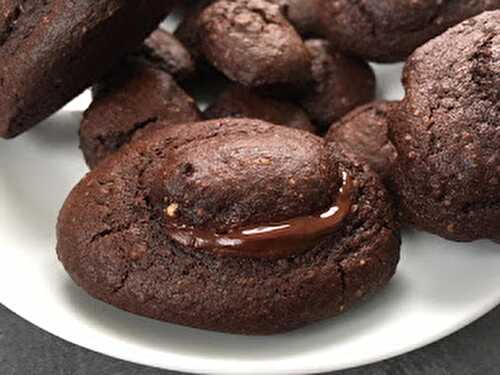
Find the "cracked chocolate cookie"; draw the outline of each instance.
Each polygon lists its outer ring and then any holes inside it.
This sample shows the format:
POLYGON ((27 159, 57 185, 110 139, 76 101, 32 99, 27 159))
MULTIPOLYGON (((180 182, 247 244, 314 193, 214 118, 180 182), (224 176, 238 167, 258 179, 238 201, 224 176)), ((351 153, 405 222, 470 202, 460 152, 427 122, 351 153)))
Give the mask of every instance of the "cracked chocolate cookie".
POLYGON ((250 118, 263 120, 275 124, 303 130, 315 133, 316 129, 311 123, 307 115, 302 108, 288 101, 267 97, 257 93, 253 90, 237 84, 233 84, 226 89, 204 113, 206 119, 235 118, 250 118))
POLYGON ((398 111, 394 111, 390 117, 390 136, 399 154, 394 182, 404 220, 420 229, 434 233, 451 240, 468 241, 484 238, 500 239, 500 21, 500 11, 485 13, 465 21, 419 48, 408 60, 404 73, 406 96, 398 111))
POLYGON ((136 59, 130 58, 115 68, 114 72, 110 75, 95 88, 93 102, 84 114, 80 129, 80 145, 89 168, 95 167, 102 159, 115 152, 124 144, 150 128, 162 127, 180 123, 197 121, 201 119, 201 115, 193 99, 181 88, 177 84, 170 74, 166 73, 163 69, 136 59))
POLYGON ((59 258, 75 282, 94 297, 130 312, 173 323, 211 330, 247 334, 273 334, 301 327, 309 323, 334 316, 383 287, 394 274, 399 257, 400 244, 387 194, 376 175, 366 172, 358 162, 344 155, 333 143, 326 145, 323 139, 306 132, 249 119, 226 119, 162 128, 126 146, 117 154, 104 160, 77 185, 68 197, 60 214, 57 227, 57 250, 59 258))
POLYGON ((232 80, 247 86, 295 85, 300 87, 311 79, 311 62, 309 54, 301 38, 281 13, 279 5, 274 4, 266 0, 218 0, 204 9, 201 13, 197 22, 200 45, 205 56, 210 63, 232 80))
MULTIPOLYGON (((320 32, 319 21, 319 7, 318 0, 267 0, 270 2, 279 6, 282 14, 293 26, 300 35, 315 35, 320 32)), ((213 0, 200 0, 188 6, 183 19, 175 32, 175 36, 187 47, 195 59, 201 66, 205 65, 200 41, 198 22, 200 15, 207 6, 214 2, 213 0)))
POLYGON ((415 49, 427 41, 443 32, 450 27, 468 18, 476 15, 486 10, 500 9, 500 0, 362 0, 358 1, 344 0, 325 0, 320 13, 321 25, 323 32, 335 46, 349 53, 371 61, 386 62, 404 61, 415 49))
POLYGON ((145 1, 107 0, 81 0, 76 2, 63 0, 44 1, 24 0, 10 0, 1 4, 6 6, 0 11, 0 107, 0 136, 7 138, 13 137, 28 129, 57 110, 99 78, 124 55, 138 47, 143 40, 158 24, 170 10, 173 2, 162 0, 145 1))
POLYGON ((308 113, 311 119, 323 130, 327 130, 331 124, 356 107, 374 99, 376 78, 374 72, 368 64, 357 58, 346 56, 331 46, 328 41, 320 39, 312 39, 305 42, 312 58, 312 71, 314 80, 311 88, 305 91, 301 103, 308 113))
POLYGON ((388 127, 390 114, 393 110, 397 110, 397 102, 378 101, 366 104, 355 109, 331 126, 325 138, 326 142, 335 142, 342 147, 345 153, 349 155, 355 155, 361 160, 365 162, 384 179, 389 178, 393 172, 398 153, 389 138, 389 131, 388 127))

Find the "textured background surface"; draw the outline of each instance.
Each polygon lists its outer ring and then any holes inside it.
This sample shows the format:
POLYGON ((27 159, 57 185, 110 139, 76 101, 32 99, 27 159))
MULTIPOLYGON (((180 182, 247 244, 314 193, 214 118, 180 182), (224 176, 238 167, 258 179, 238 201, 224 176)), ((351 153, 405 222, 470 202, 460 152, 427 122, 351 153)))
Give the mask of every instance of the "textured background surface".
MULTIPOLYGON (((168 375, 177 373, 138 366, 109 358, 72 345, 38 329, 12 313, 0 305, 0 375, 168 375)), ((336 375, 421 375, 500 375, 500 306, 490 314, 453 336, 420 350, 392 360, 366 367, 336 373, 336 375)))

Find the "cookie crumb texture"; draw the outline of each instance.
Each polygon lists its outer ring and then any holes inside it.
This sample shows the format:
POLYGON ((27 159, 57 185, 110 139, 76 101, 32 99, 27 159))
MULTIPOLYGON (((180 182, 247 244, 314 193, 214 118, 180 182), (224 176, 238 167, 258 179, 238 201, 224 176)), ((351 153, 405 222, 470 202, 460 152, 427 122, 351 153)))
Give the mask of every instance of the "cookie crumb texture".
POLYGON ((319 30, 319 13, 321 10, 321 0, 269 0, 280 5, 283 14, 301 35, 307 35, 318 34, 319 30))
POLYGON ((347 155, 353 155, 362 160, 384 179, 389 179, 393 172, 397 158, 397 152, 389 137, 389 116, 392 111, 398 110, 398 102, 377 101, 361 106, 354 110, 332 125, 325 137, 326 142, 336 142, 344 151, 347 155))
POLYGON ((342 50, 371 61, 386 62, 393 62, 405 60, 416 48, 455 25, 486 10, 500 9, 500 0, 361 0, 357 1, 347 0, 324 0, 320 16, 322 33, 328 36, 329 40, 342 50))
POLYGON ((306 46, 312 58, 312 65, 313 83, 309 90, 305 90, 301 103, 308 113, 311 119, 323 130, 327 130, 330 125, 356 107, 373 100, 375 95, 376 77, 370 66, 364 61, 354 57, 347 56, 335 49, 328 41, 321 39, 311 39, 306 41, 306 46))
POLYGON ((266 0, 218 0, 203 10, 199 17, 198 23, 201 48, 206 58, 229 78, 246 86, 260 86, 289 84, 294 85, 303 85, 311 79, 311 63, 309 54, 301 38, 282 14, 279 6, 266 0))
POLYGON ((13 137, 27 130, 59 109, 100 77, 124 55, 138 47, 144 38, 156 28, 158 24, 172 8, 173 2, 167 0, 139 1, 111 0, 86 0, 72 1, 62 0, 40 1, 20 1, 11 0, 2 2, 0 13, 0 110, 0 136, 7 138, 13 137))
POLYGON ((419 48, 409 59, 405 67, 404 80, 406 95, 398 111, 391 112, 390 136, 399 154, 398 164, 395 173, 395 192, 399 195, 400 206, 405 220, 419 228, 452 240, 469 241, 483 238, 500 239, 500 11, 493 11, 467 20, 419 48))
POLYGON ((124 147, 120 153, 104 160, 77 185, 64 204, 57 224, 58 256, 75 282, 93 296, 130 312, 174 323, 211 330, 247 334, 270 334, 288 331, 338 314, 382 287, 390 280, 398 263, 400 242, 387 195, 378 178, 364 170, 361 164, 345 156, 332 144, 326 145, 322 139, 306 132, 249 119, 226 119, 160 129, 124 147), (169 239, 164 223, 172 218, 188 225, 220 232, 241 226, 278 221, 322 211, 334 201, 344 172, 355 178, 355 208, 340 229, 319 241, 310 251, 293 257, 278 259, 258 259, 217 256, 210 252, 186 247, 169 239))
POLYGON ((190 53, 182 43, 172 34, 164 30, 159 28, 152 33, 145 41, 142 49, 138 55, 143 57, 145 61, 150 63, 162 69, 173 76, 176 80, 181 81, 194 77, 196 72, 196 67, 195 62, 190 53))
POLYGON ((94 96, 92 104, 85 112, 80 128, 80 145, 89 168, 94 167, 104 158, 114 153, 131 140, 152 128, 164 127, 186 122, 195 122, 202 118, 194 100, 179 87, 171 76, 160 68, 133 58, 124 61, 110 74, 93 88, 94 96))
POLYGON ((250 118, 263 120, 277 125, 281 125, 316 133, 316 129, 312 124, 304 110, 290 101, 282 100, 265 96, 256 91, 237 84, 233 84, 226 89, 204 113, 206 119, 235 118, 250 118))

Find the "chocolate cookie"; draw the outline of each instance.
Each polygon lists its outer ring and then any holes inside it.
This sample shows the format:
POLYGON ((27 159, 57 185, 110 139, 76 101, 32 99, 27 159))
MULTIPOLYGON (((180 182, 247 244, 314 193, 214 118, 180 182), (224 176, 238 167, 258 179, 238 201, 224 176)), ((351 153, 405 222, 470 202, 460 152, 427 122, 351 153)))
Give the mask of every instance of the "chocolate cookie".
POLYGON ((452 240, 469 241, 484 238, 500 239, 500 15, 500 11, 484 13, 460 24, 419 48, 409 59, 405 67, 404 78, 406 96, 399 111, 394 111, 390 118, 391 138, 398 151, 399 157, 395 175, 395 190, 398 195, 404 219, 419 228, 452 240))
POLYGON ((283 85, 287 84, 300 86, 310 80, 311 76, 310 66, 311 62, 309 54, 300 37, 280 12, 280 7, 266 0, 218 0, 203 10, 199 17, 198 24, 201 48, 207 60, 232 80, 247 86, 283 85))
POLYGON ((284 15, 301 35, 306 35, 317 34, 319 29, 319 13, 321 10, 321 0, 275 0, 273 1, 281 3, 282 11, 284 15))
POLYGON ((213 2, 213 0, 199 0, 190 5, 185 12, 183 19, 174 33, 175 36, 190 52, 197 64, 204 65, 205 62, 201 48, 201 43, 199 33, 199 28, 198 24, 201 13, 207 6, 213 2))
MULTIPOLYGON (((306 35, 317 34, 319 29, 319 7, 318 0, 267 0, 270 2, 279 6, 282 14, 294 27, 301 35, 306 35)), ((183 19, 175 32, 175 36, 188 48, 197 61, 203 62, 199 33, 198 20, 203 10, 209 5, 215 1, 212 0, 200 0, 188 6, 183 19)))
POLYGON ((138 47, 143 40, 158 24, 170 10, 173 2, 168 0, 138 1, 114 0, 80 0, 76 2, 63 0, 45 1, 17 1, 9 0, 1 11, 0 58, 0 136, 7 138, 16 136, 31 127, 57 110, 95 81, 125 54, 138 47))
POLYGON ((400 242, 394 227, 393 212, 380 181, 332 145, 327 147, 322 139, 306 132, 247 119, 227 119, 163 128, 126 146, 118 153, 102 162, 77 185, 66 201, 59 217, 57 230, 59 258, 74 281, 94 297, 131 312, 169 322, 218 331, 249 334, 269 334, 287 331, 321 319, 332 317, 384 286, 392 276, 398 263, 400 242))
POLYGON ((389 139, 389 131, 388 126, 389 120, 388 116, 393 110, 397 110, 397 102, 378 101, 366 104, 355 109, 331 126, 325 138, 327 142, 335 142, 342 147, 345 153, 349 155, 355 155, 361 160, 365 162, 384 179, 388 178, 392 175, 397 157, 397 152, 394 146, 389 139))
POLYGON ((405 60, 416 48, 432 38, 440 34, 450 27, 468 18, 487 10, 500 9, 500 0, 363 0, 359 1, 343 0, 324 0, 320 13, 321 27, 332 43, 342 50, 368 60, 382 62, 392 62, 405 60))
POLYGON ((170 75, 161 69, 134 59, 129 59, 116 68, 112 75, 98 85, 102 88, 94 90, 95 96, 93 102, 84 114, 80 129, 80 145, 86 161, 90 168, 95 167, 102 159, 115 152, 124 144, 129 142, 137 133, 151 127, 168 126, 178 123, 199 121, 201 117, 194 100, 185 93, 176 83, 170 75))
POLYGON ((305 43, 312 57, 312 68, 314 83, 311 89, 307 91, 301 102, 313 121, 325 131, 331 124, 356 107, 374 99, 375 93, 375 74, 368 64, 356 58, 346 56, 335 49, 326 40, 318 39, 311 39, 305 43))
POLYGON ((237 84, 233 84, 225 90, 209 108, 203 113, 207 119, 233 118, 250 118, 263 120, 274 124, 287 126, 315 133, 316 130, 309 120, 304 110, 288 101, 276 99, 260 95, 253 90, 249 89, 237 84))
POLYGON ((181 81, 193 77, 196 69, 195 63, 190 53, 174 35, 162 29, 157 29, 145 40, 144 45, 138 55, 139 56, 143 55, 146 62, 149 62, 171 74, 177 81, 181 81))

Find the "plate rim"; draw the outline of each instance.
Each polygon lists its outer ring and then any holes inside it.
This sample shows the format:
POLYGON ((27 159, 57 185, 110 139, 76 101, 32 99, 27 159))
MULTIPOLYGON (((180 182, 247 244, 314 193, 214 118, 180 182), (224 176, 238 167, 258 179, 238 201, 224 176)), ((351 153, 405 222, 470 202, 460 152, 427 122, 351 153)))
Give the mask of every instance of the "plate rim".
MULTIPOLYGON (((141 359, 145 356, 128 357, 123 355, 123 351, 115 350, 111 347, 107 350, 93 347, 89 345, 83 340, 78 340, 78 335, 67 334, 51 327, 55 325, 45 323, 28 314, 20 313, 15 305, 7 303, 0 297, 0 302, 9 310, 31 324, 49 334, 69 343, 101 355, 131 363, 159 369, 198 374, 243 375, 302 375, 345 370, 371 365, 406 354, 425 347, 449 336, 461 330, 487 314, 500 305, 500 292, 498 297, 463 321, 423 340, 385 353, 381 355, 373 355, 371 359, 366 356, 359 360, 352 361, 351 365, 346 366, 304 364, 302 368, 288 369, 273 369, 272 373, 253 369, 249 366, 242 371, 233 368, 229 369, 224 366, 221 360, 196 357, 196 366, 187 366, 182 363, 191 363, 185 360, 189 355, 166 353, 165 354, 177 360, 167 367, 159 363, 150 363, 141 359), (211 362, 219 364, 213 366, 211 362)), ((256 361, 248 361, 249 364, 256 361)), ((239 363, 245 360, 238 360, 239 363)), ((130 313, 126 314, 135 315, 130 313)))

